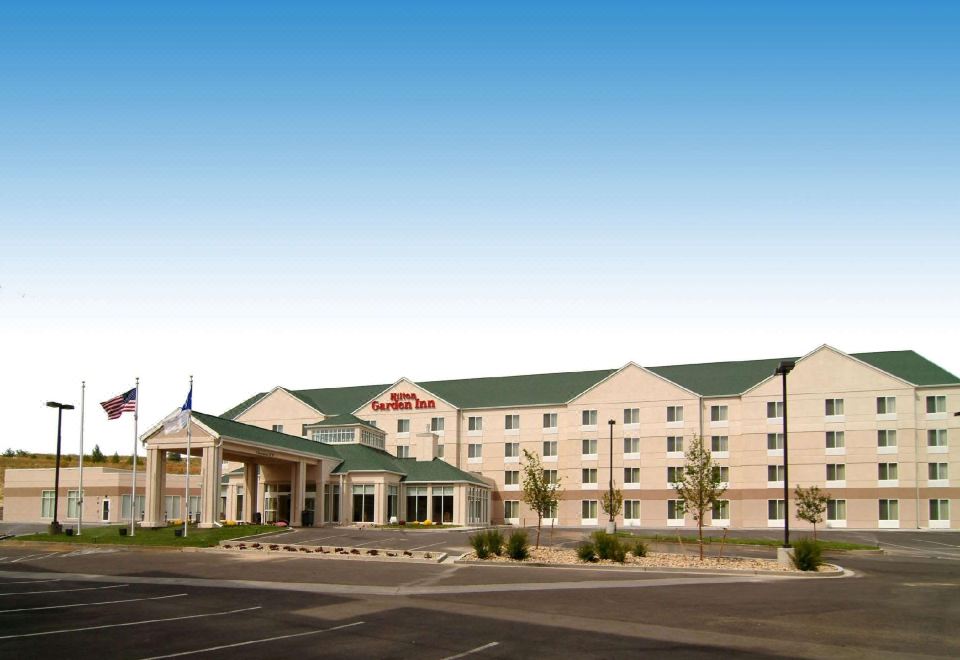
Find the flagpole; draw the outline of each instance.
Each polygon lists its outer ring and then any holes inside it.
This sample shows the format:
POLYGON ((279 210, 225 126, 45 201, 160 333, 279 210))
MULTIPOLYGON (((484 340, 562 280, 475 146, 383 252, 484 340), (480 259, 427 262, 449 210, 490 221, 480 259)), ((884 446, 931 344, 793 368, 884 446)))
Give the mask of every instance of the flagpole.
POLYGON ((186 537, 188 533, 188 526, 190 511, 189 505, 190 499, 190 493, 189 489, 190 485, 191 445, 192 433, 191 421, 192 409, 192 398, 193 376, 190 376, 189 396, 191 400, 190 410, 187 411, 187 434, 186 457, 185 490, 185 509, 187 516, 185 515, 183 536, 186 537))
POLYGON ((135 519, 136 503, 135 505, 136 487, 137 448, 138 436, 137 429, 140 394, 139 389, 139 377, 135 378, 135 399, 134 422, 134 438, 132 460, 132 478, 131 501, 130 526, 130 536, 135 536, 135 519))
POLYGON ((79 509, 78 513, 77 536, 82 535, 83 503, 83 469, 84 447, 84 424, 85 402, 85 381, 82 381, 81 406, 81 422, 80 437, 79 460, 79 475, 78 498, 78 505, 79 509))

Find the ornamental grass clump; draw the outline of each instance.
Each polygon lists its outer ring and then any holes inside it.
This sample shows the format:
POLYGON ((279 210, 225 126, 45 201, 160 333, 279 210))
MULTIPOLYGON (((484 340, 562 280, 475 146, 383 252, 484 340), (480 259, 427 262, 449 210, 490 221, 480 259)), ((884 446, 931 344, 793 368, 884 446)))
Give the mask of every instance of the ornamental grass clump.
POLYGON ((518 530, 512 533, 509 538, 506 545, 506 550, 507 554, 511 559, 519 561, 526 560, 529 556, 529 543, 526 532, 518 530))
POLYGON ((501 556, 503 552, 505 541, 502 532, 498 529, 491 529, 486 532, 487 545, 488 551, 497 556, 501 556))
POLYGON ((638 558, 642 557, 646 557, 649 549, 647 543, 641 539, 637 539, 634 543, 632 549, 632 553, 638 558))
POLYGON ((578 559, 584 562, 593 562, 597 561, 597 556, 594 544, 588 541, 584 541, 577 546, 576 551, 578 559))
POLYGON ((822 547, 818 542, 808 538, 796 540, 792 545, 794 551, 793 556, 793 563, 798 570, 805 571, 816 571, 824 562, 822 556, 822 547))
POLYGON ((598 530, 591 535, 592 543, 599 559, 616 561, 620 563, 624 562, 626 558, 626 549, 617 536, 598 530))
POLYGON ((489 557, 490 553, 488 546, 488 538, 486 532, 479 532, 469 537, 469 541, 478 559, 485 559, 489 557))

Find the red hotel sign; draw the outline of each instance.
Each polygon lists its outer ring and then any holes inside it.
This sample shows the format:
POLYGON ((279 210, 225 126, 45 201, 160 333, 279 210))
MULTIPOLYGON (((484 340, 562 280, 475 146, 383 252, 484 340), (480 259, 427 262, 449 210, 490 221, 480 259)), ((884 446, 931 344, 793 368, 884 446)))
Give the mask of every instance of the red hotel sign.
POLYGON ((372 403, 372 409, 375 411, 398 410, 429 409, 433 409, 436 407, 435 400, 431 399, 427 400, 421 400, 415 393, 390 393, 390 402, 380 402, 375 399, 372 403))

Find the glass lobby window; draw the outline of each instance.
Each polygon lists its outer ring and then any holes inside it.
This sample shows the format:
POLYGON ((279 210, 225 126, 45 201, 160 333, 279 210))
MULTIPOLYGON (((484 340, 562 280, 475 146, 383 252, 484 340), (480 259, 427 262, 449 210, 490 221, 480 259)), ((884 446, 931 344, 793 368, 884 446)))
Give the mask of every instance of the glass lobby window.
POLYGON ((597 426, 597 410, 582 410, 582 426, 597 426))
POLYGON ((428 519, 427 487, 406 487, 406 516, 408 521, 413 521, 422 522, 428 519))
POLYGON ((387 518, 388 522, 393 518, 398 518, 399 514, 398 506, 399 502, 399 487, 395 485, 388 485, 387 490, 387 518))
POLYGON ((341 509, 340 502, 340 485, 324 485, 324 491, 326 495, 325 500, 325 520, 331 522, 340 522, 340 513, 341 509))
POLYGON ((454 486, 433 486, 432 491, 433 506, 432 517, 432 522, 448 524, 453 522, 453 504, 454 486))
MULTIPOLYGON (((78 518, 79 506, 79 490, 68 490, 67 501, 67 518, 73 519, 74 518, 78 518)), ((123 496, 129 498, 128 494, 123 496)))
POLYGON ((353 522, 374 522, 375 518, 375 497, 373 484, 359 484, 352 486, 353 504, 353 522))

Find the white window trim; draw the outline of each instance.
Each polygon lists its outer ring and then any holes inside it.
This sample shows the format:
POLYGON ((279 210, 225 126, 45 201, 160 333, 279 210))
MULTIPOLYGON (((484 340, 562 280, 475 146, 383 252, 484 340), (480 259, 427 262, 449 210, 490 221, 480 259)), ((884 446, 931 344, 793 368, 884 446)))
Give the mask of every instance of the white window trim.
POLYGON ((711 521, 710 526, 715 527, 730 527, 730 518, 724 519, 713 519, 711 515, 711 521))
POLYGON ((949 479, 927 479, 927 487, 949 487, 949 479))
POLYGON ((930 529, 950 529, 950 520, 929 520, 928 523, 930 529))
POLYGON ((948 453, 949 447, 947 446, 939 446, 941 445, 930 446, 928 445, 926 449, 928 454, 943 454, 948 453))
POLYGON ((483 435, 483 433, 482 429, 480 430, 468 430, 467 432, 467 436, 470 437, 478 437, 483 435))
POLYGON ((583 431, 596 431, 598 427, 599 426, 595 424, 591 425, 582 425, 581 423, 580 430, 583 431))
POLYGON ((826 526, 829 528, 847 528, 847 519, 841 520, 830 520, 826 521, 826 526))
POLYGON ((718 421, 711 421, 709 425, 713 428, 725 428, 729 426, 729 420, 720 420, 718 421))
POLYGON ((893 446, 877 446, 877 454, 894 454, 898 453, 899 448, 897 444, 893 446))
POLYGON ((767 527, 772 528, 784 528, 784 519, 775 520, 767 519, 767 527))
POLYGON ((542 458, 542 462, 547 463, 555 463, 559 460, 557 455, 553 455, 551 456, 543 456, 542 458))
POLYGON ((520 434, 520 429, 518 428, 516 429, 505 429, 504 431, 504 435, 509 436, 516 436, 520 434))
POLYGON ((504 457, 504 462, 505 464, 510 463, 519 463, 519 456, 512 456, 510 457, 504 457))
POLYGON ((829 456, 833 456, 846 455, 846 446, 842 447, 826 448, 825 451, 825 455, 829 456))
POLYGON ((782 426, 783 422, 783 417, 775 417, 771 418, 769 417, 765 419, 767 420, 768 425, 782 426))
POLYGON ((597 526, 598 524, 598 520, 597 518, 589 519, 585 519, 581 518, 581 525, 586 526, 597 526))
MULTIPOLYGON (((668 451, 665 456, 669 459, 684 459, 684 452, 678 452, 676 451, 672 452, 668 451)), ((636 456, 639 457, 639 455, 636 456)))
POLYGON ((630 452, 632 453, 625 453, 624 456, 624 460, 639 460, 641 457, 641 453, 636 453, 630 452))
POLYGON ((480 457, 468 457, 468 463, 471 464, 478 464, 483 462, 483 460, 482 456, 480 457))
POLYGON ((879 480, 878 478, 878 487, 898 487, 899 483, 899 479, 893 479, 879 480))
POLYGON ((542 525, 545 527, 559 525, 559 518, 542 518, 542 525))
POLYGON ((666 427, 675 429, 676 428, 683 428, 684 426, 684 422, 685 421, 681 420, 680 421, 670 422, 666 422, 666 427))
POLYGON ((504 491, 519 491, 521 488, 520 484, 506 484, 503 488, 504 491))
POLYGON ((878 528, 883 529, 898 529, 900 526, 900 520, 878 520, 878 528))
POLYGON ((594 453, 595 454, 581 454, 581 460, 584 461, 597 461, 598 459, 598 454, 594 453))
POLYGON ((768 481, 767 483, 767 487, 770 488, 776 488, 781 489, 784 487, 784 483, 781 479, 781 481, 768 481))
POLYGON ((598 490, 599 488, 598 483, 595 482, 591 483, 585 482, 581 482, 581 490, 598 490))
POLYGON ((637 518, 626 518, 622 521, 625 527, 637 527, 641 526, 641 519, 637 518))
POLYGON ((926 413, 926 420, 943 420, 947 419, 947 412, 937 412, 935 413, 926 413))
POLYGON ((542 429, 544 435, 554 435, 559 433, 559 428, 557 427, 547 427, 542 429))
POLYGON ((783 457, 783 449, 767 449, 767 457, 783 457))
POLYGON ((397 432, 394 436, 398 439, 408 439, 410 436, 410 432, 397 432))
POLYGON ((825 415, 824 421, 827 423, 836 422, 845 422, 845 417, 844 413, 839 415, 825 415))
POLYGON ((876 421, 895 421, 897 418, 897 413, 876 413, 876 421))
POLYGON ((846 479, 843 480, 828 480, 824 483, 826 483, 826 487, 831 488, 846 488, 846 479))
POLYGON ((728 451, 718 451, 714 452, 711 452, 712 458, 725 459, 729 458, 730 452, 728 451))
POLYGON ((505 524, 507 524, 513 526, 519 526, 520 522, 520 518, 505 518, 505 524))

